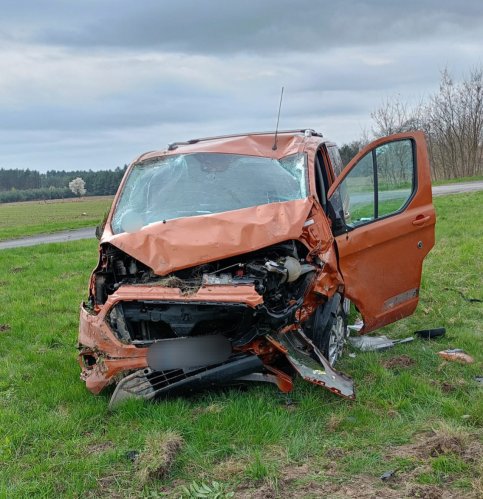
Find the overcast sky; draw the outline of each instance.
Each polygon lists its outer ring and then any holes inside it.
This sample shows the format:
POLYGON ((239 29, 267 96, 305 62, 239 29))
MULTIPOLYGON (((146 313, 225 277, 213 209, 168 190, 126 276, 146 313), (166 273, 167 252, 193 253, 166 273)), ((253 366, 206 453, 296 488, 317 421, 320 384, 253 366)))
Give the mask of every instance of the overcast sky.
POLYGON ((385 98, 399 94, 404 101, 415 102, 437 90, 440 70, 446 66, 456 78, 483 62, 483 1, 407 0, 400 2, 385 0, 364 1, 212 0, 141 1, 87 0, 1 0, 0 29, 0 167, 40 169, 108 169, 127 163, 143 151, 162 148, 171 141, 232 132, 274 130, 281 85, 285 87, 280 129, 313 127, 340 144, 357 139, 364 127, 370 129, 370 114, 385 98))

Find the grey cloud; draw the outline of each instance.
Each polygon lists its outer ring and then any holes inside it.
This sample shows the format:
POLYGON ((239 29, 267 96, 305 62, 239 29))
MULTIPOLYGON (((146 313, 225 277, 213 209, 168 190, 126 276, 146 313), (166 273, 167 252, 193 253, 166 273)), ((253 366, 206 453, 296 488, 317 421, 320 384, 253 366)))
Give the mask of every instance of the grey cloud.
POLYGON ((346 0, 337 2, 305 0, 297 2, 281 0, 230 2, 225 0, 162 2, 152 0, 141 3, 110 1, 63 2, 59 1, 43 2, 40 9, 37 1, 22 2, 22 16, 19 15, 20 8, 9 2, 10 6, 2 12, 3 28, 13 36, 30 38, 39 42, 81 47, 112 47, 138 49, 142 48, 195 53, 228 53, 237 52, 266 53, 292 51, 299 52, 323 50, 329 47, 393 42, 427 38, 436 35, 461 38, 483 32, 483 3, 478 0, 468 1, 463 4, 449 0, 407 1, 403 3, 378 0, 353 2, 346 0), (9 28, 11 17, 24 29, 9 28))

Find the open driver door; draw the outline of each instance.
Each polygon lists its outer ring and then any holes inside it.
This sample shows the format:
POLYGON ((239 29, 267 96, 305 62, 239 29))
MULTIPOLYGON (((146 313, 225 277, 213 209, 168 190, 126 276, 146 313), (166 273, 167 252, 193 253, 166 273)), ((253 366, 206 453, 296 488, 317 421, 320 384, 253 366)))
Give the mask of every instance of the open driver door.
POLYGON ((339 255, 339 267, 345 283, 345 294, 358 308, 364 321, 363 333, 369 332, 413 313, 418 302, 423 260, 434 244, 435 211, 432 202, 430 170, 425 138, 423 132, 408 132, 381 138, 371 143, 358 153, 344 169, 329 190, 328 195, 334 234, 339 255))

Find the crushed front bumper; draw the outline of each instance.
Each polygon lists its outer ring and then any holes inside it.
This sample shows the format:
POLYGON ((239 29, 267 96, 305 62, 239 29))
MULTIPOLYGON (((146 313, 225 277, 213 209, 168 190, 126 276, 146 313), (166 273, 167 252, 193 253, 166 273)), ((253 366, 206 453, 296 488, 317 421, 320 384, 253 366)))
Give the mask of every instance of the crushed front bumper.
POLYGON ((241 303, 254 309, 261 304, 261 297, 250 287, 219 286, 212 288, 202 288, 188 296, 176 288, 132 286, 122 286, 111 295, 98 314, 91 313, 81 305, 79 339, 79 360, 82 370, 81 377, 90 391, 97 394, 110 384, 117 384, 111 402, 111 406, 130 395, 150 399, 175 390, 194 390, 211 385, 250 380, 275 382, 282 391, 287 392, 292 389, 291 373, 280 367, 283 363, 289 365, 306 380, 323 387, 343 397, 351 399, 355 398, 353 382, 350 378, 332 369, 329 363, 301 330, 293 327, 269 335, 259 336, 243 346, 229 347, 230 351, 214 341, 212 336, 165 339, 157 340, 149 346, 143 347, 120 341, 109 325, 106 316, 118 302, 143 299, 176 302, 241 303), (200 347, 205 340, 208 346, 207 350, 202 356, 200 347), (184 358, 196 358, 199 353, 200 365, 192 360, 188 361, 184 358), (191 345, 192 352, 185 349, 191 345))

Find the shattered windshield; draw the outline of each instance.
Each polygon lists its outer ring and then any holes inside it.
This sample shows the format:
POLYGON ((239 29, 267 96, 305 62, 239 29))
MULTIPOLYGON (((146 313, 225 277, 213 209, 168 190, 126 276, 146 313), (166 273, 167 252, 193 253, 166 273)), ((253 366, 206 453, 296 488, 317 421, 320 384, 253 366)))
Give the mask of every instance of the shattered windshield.
POLYGON ((133 232, 151 223, 177 218, 203 215, 241 209, 258 205, 302 199, 307 196, 307 180, 305 154, 295 154, 278 160, 264 157, 211 153, 194 153, 188 154, 170 155, 139 163, 133 167, 125 184, 112 219, 112 229, 114 233, 133 232))

